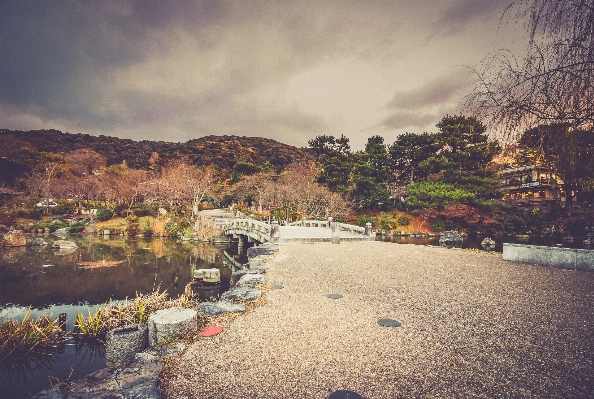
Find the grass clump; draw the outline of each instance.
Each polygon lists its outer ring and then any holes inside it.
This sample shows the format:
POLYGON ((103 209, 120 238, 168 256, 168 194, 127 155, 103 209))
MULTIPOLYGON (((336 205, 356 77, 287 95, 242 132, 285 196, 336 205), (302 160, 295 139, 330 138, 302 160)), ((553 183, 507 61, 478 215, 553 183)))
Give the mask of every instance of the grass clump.
POLYGON ((53 345, 65 337, 66 333, 62 328, 64 326, 56 319, 51 319, 49 315, 43 315, 34 320, 31 319, 32 312, 30 308, 26 313, 22 321, 10 320, 5 316, 0 326, 0 363, 9 358, 15 356, 18 358, 22 358, 28 355, 31 351, 40 347, 53 345))
POLYGON ((86 337, 97 338, 111 329, 137 323, 146 324, 148 320, 148 316, 155 311, 175 307, 192 308, 197 306, 197 302, 189 298, 184 294, 180 295, 177 299, 169 299, 166 292, 160 293, 156 291, 150 294, 137 294, 133 300, 126 299, 122 303, 114 304, 110 304, 100 307, 95 313, 89 312, 88 316, 78 313, 74 323, 76 332, 86 337))

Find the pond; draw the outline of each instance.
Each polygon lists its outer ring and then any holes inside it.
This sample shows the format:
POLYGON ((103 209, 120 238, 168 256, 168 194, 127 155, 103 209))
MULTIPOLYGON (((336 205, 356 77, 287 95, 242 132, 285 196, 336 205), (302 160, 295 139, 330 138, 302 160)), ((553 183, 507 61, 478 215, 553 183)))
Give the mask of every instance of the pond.
MULTIPOLYGON (((225 261, 224 250, 246 263, 245 253, 237 255, 237 247, 230 244, 213 245, 205 243, 181 243, 164 239, 135 239, 71 236, 66 239, 75 242, 79 248, 68 251, 53 250, 50 245, 59 238, 51 236, 41 236, 49 245, 40 248, 30 247, 0 248, 0 317, 22 319, 30 306, 34 317, 50 313, 55 317, 62 313, 67 313, 67 330, 71 332, 77 312, 81 312, 85 315, 106 303, 135 297, 136 293, 147 293, 166 290, 170 297, 176 297, 183 293, 187 283, 191 281, 194 269, 219 268, 221 272, 221 284, 215 288, 209 286, 198 292, 202 301, 217 297, 229 288, 232 266, 225 261)), ((64 345, 54 348, 51 356, 36 353, 17 363, 0 363, 0 391, 5 398, 26 398, 61 381, 78 378, 105 367, 104 347, 94 342, 81 342, 70 338, 64 345)))
MULTIPOLYGON (((562 245, 571 248, 583 248, 583 238, 577 238, 572 242, 563 242, 561 237, 548 238, 537 236, 529 236, 524 240, 520 239, 515 236, 505 236, 501 237, 492 237, 496 243, 494 251, 499 252, 503 252, 503 243, 517 243, 533 245, 551 246, 562 245)), ((424 237, 402 236, 383 236, 377 235, 376 240, 401 244, 430 245, 439 246, 439 237, 424 237)), ((487 236, 468 236, 463 238, 461 248, 466 249, 482 249, 481 242, 487 236)))

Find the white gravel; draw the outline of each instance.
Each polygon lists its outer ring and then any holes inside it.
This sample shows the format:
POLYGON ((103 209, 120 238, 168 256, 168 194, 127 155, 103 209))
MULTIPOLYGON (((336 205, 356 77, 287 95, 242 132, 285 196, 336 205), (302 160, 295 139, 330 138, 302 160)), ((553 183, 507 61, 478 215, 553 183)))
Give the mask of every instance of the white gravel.
POLYGON ((507 262, 498 255, 458 250, 376 242, 344 242, 338 245, 327 243, 305 244, 283 244, 266 275, 267 285, 282 284, 285 289, 268 291, 262 305, 240 316, 217 320, 225 331, 213 338, 202 338, 190 345, 184 353, 170 362, 161 383, 167 398, 325 398, 337 390, 352 390, 367 398, 442 398, 465 397, 504 398, 581 398, 594 396, 594 273, 507 262), (388 328, 377 324, 379 318, 394 318, 402 323, 400 327, 388 328), (341 299, 327 299, 329 293, 343 294, 341 299))

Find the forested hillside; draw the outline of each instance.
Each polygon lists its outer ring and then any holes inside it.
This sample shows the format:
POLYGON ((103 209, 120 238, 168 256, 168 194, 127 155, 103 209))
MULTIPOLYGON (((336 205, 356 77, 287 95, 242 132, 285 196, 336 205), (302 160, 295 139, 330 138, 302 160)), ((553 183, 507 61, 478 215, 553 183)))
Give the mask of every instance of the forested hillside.
POLYGON ((23 149, 27 148, 35 152, 42 152, 58 154, 66 154, 76 150, 87 149, 92 150, 105 157, 108 166, 125 162, 129 167, 137 169, 158 168, 166 164, 171 160, 183 158, 189 163, 199 166, 213 165, 226 170, 231 170, 237 161, 259 165, 268 162, 280 170, 290 163, 314 159, 307 152, 296 147, 280 143, 274 140, 258 137, 220 136, 208 136, 190 140, 184 143, 177 143, 161 141, 137 141, 107 136, 94 136, 80 133, 72 134, 54 130, 14 131, 0 128, 0 184, 11 185, 16 178, 32 169, 34 160, 23 155, 23 149))

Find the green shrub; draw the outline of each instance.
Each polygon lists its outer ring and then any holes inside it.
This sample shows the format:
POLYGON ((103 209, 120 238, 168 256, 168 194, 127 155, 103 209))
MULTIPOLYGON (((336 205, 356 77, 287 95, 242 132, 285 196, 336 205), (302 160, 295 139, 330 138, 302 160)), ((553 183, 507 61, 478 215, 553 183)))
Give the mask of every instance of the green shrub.
POLYGON ((440 233, 444 231, 445 227, 443 223, 442 222, 434 221, 436 222, 432 222, 430 225, 431 230, 437 233, 440 233))
POLYGON ((69 214, 73 213, 77 206, 75 202, 61 202, 56 206, 52 208, 50 208, 53 215, 56 215, 69 214))
POLYGON ((113 217, 114 213, 110 208, 100 207, 97 209, 97 213, 96 215, 97 219, 101 221, 105 221, 110 219, 113 217))
POLYGON ((38 207, 29 209, 23 208, 21 208, 17 209, 16 214, 17 217, 22 218, 35 219, 39 219, 43 216, 43 212, 44 208, 41 208, 38 207))
POLYGON ((365 223, 371 222, 373 227, 374 224, 375 226, 375 220, 367 215, 366 214, 362 214, 357 217, 356 224, 359 226, 363 227, 367 224, 365 223))
POLYGON ((410 225, 411 221, 411 218, 407 215, 401 215, 397 220, 398 225, 401 226, 405 227, 410 225))

